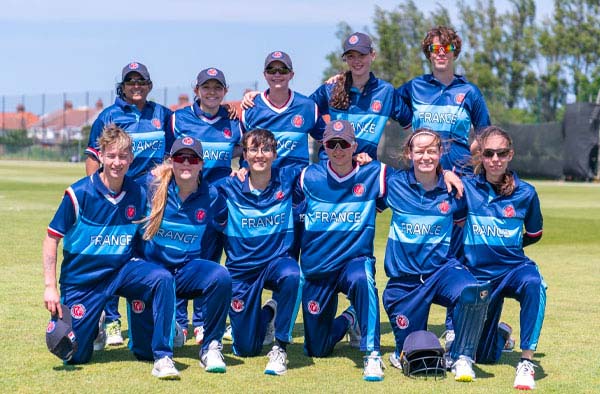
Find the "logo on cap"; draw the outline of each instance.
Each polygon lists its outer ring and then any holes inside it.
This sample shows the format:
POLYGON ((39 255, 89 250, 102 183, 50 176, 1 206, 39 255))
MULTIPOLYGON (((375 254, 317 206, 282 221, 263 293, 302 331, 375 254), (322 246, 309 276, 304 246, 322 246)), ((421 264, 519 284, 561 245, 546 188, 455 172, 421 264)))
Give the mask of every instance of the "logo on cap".
POLYGON ((70 312, 72 317, 79 320, 80 319, 86 314, 86 309, 83 304, 76 304, 71 307, 70 312))
POLYGON ((56 321, 50 320, 48 324, 46 329, 46 333, 50 333, 54 331, 56 327, 55 322, 56 321))
POLYGON ((216 76, 218 74, 217 70, 213 68, 211 68, 206 71, 207 75, 215 77, 213 76, 216 76))
POLYGON ((353 195, 359 197, 363 195, 365 191, 365 187, 364 184, 360 183, 353 185, 352 191, 353 195))
POLYGON ((141 300, 132 300, 131 305, 131 307, 134 313, 138 314, 142 313, 145 309, 145 303, 141 300))
POLYGON ((300 115, 295 115, 292 119, 292 124, 297 128, 301 127, 304 123, 304 120, 302 116, 300 115))
POLYGON ((399 328, 403 330, 409 327, 409 319, 404 315, 398 315, 395 320, 396 320, 396 324, 399 328))
POLYGON ((348 42, 349 44, 354 45, 359 42, 359 37, 356 35, 351 35, 353 36, 349 37, 348 42))
POLYGON ((241 312, 244 308, 244 303, 242 300, 238 299, 232 299, 231 303, 231 307, 233 311, 237 312, 241 312))
POLYGON ((223 128, 223 133, 224 137, 229 138, 227 139, 232 138, 232 133, 230 129, 229 128, 225 128, 224 130, 223 128))
POLYGON ((450 206, 448 202, 446 201, 442 201, 438 206, 439 211, 443 214, 447 214, 449 212, 450 208, 450 206))
POLYGON ((73 344, 76 340, 76 337, 74 331, 69 331, 69 334, 68 332, 67 336, 73 344))
POLYGON ((308 311, 312 314, 315 315, 319 313, 320 311, 320 306, 318 302, 314 300, 312 300, 308 302, 307 307, 308 311))
POLYGON ((135 206, 131 205, 129 205, 126 210, 126 215, 127 219, 131 219, 130 220, 134 218, 136 213, 136 209, 135 206))
POLYGON ((184 137, 181 142, 182 142, 182 144, 186 146, 190 146, 194 144, 194 142, 193 138, 189 137, 184 137))
POLYGON ((198 209, 196 212, 196 218, 198 222, 203 222, 206 216, 206 211, 203 209, 198 209))
POLYGON ((344 124, 340 121, 335 121, 333 125, 333 130, 338 132, 342 130, 344 128, 344 124))
POLYGON ((503 213, 504 217, 510 218, 514 217, 516 213, 514 208, 512 205, 508 205, 503 209, 503 213))
POLYGON ((153 118, 151 122, 153 126, 157 128, 158 130, 161 126, 161 123, 159 119, 155 118, 153 118))
POLYGON ((381 101, 377 100, 374 100, 371 105, 371 107, 372 111, 378 113, 380 112, 382 108, 382 104, 381 101))
POLYGON ((139 64, 137 62, 133 62, 129 64, 128 68, 131 70, 135 70, 139 68, 139 64))
POLYGON ((278 51, 274 52, 273 52, 271 56, 272 58, 277 59, 282 58, 283 56, 282 52, 278 51))

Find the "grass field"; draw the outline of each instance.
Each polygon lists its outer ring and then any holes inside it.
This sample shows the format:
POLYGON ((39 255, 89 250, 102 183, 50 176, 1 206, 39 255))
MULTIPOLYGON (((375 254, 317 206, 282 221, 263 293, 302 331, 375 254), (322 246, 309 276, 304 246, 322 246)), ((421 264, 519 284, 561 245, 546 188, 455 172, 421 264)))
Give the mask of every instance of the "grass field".
MULTIPOLYGON (((505 393, 513 391, 514 366, 520 357, 518 352, 504 354, 499 365, 476 365, 477 381, 469 384, 455 382, 449 374, 445 381, 410 380, 388 364, 387 358, 394 348, 393 334, 382 308, 382 352, 387 365, 385 381, 378 383, 362 382, 362 354, 345 343, 339 344, 331 357, 320 359, 305 357, 302 353, 302 327, 300 314, 294 334, 294 344, 289 346, 289 371, 285 377, 263 376, 266 356, 244 359, 232 355, 230 343, 225 342, 224 352, 228 369, 225 375, 206 374, 198 365, 197 346, 189 342, 175 353, 175 359, 182 376, 181 381, 171 382, 159 381, 150 376, 151 364, 136 361, 125 346, 96 353, 89 365, 66 367, 46 349, 44 332, 49 316, 43 306, 43 281, 41 259, 41 244, 46 228, 61 198, 63 189, 84 173, 83 165, 43 162, 0 161, 0 264, 2 271, 0 282, 0 342, 4 366, 0 372, 0 393, 63 393, 86 392, 102 393, 219 392, 331 392, 348 393, 379 392, 426 393, 432 392, 457 393, 505 393)), ((545 221, 543 240, 527 249, 528 255, 537 262, 548 285, 546 317, 536 358, 538 393, 599 393, 600 386, 600 185, 551 182, 534 182, 540 196, 545 221)), ((381 263, 389 224, 389 212, 379 216, 376 246, 378 265, 377 281, 381 296, 386 280, 381 263)), ((518 304, 508 299, 502 319, 511 323, 518 339, 518 304)), ((444 309, 433 307, 429 329, 439 334, 443 331, 444 309)), ((340 309, 348 304, 343 298, 340 309)))

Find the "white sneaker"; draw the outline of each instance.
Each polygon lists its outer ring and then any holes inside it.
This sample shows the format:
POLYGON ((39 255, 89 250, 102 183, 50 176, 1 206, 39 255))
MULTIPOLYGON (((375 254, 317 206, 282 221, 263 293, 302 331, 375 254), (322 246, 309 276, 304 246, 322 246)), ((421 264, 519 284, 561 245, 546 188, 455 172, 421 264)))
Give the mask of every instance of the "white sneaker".
POLYGON ((370 355, 364 356, 364 362, 363 379, 366 381, 382 381, 384 377, 384 371, 383 373, 384 366, 379 351, 372 351, 370 355))
POLYGON ((472 382, 475 378, 475 373, 472 366, 474 361, 469 357, 461 355, 454 363, 452 367, 452 372, 454 373, 456 381, 465 382, 472 382))
POLYGON ((199 345, 203 343, 204 337, 204 330, 203 326, 199 326, 194 328, 194 334, 196 345, 197 343, 199 345))
POLYGON ((232 335, 232 326, 230 325, 228 325, 225 330, 225 331, 223 335, 223 340, 231 341, 233 340, 232 335))
POLYGON ((100 351, 105 349, 107 339, 106 332, 104 327, 105 317, 105 312, 103 311, 99 320, 98 327, 99 327, 97 336, 94 341, 93 344, 93 350, 96 351, 100 351))
POLYGON ((353 307, 351 306, 345 310, 341 315, 346 315, 345 317, 349 320, 350 324, 347 332, 348 336, 349 345, 354 348, 360 348, 361 338, 362 340, 360 328, 356 313, 353 307))
POLYGON ((121 331, 121 322, 117 320, 106 324, 105 328, 107 337, 106 344, 110 346, 115 346, 122 345, 124 342, 121 331))
POLYGON ((284 375, 287 371, 287 354, 285 350, 276 345, 272 347, 272 350, 266 355, 270 358, 265 369, 264 373, 270 375, 284 375))
POLYGON ((535 382, 534 378, 535 372, 534 370, 535 366, 531 361, 527 360, 523 360, 519 362, 516 368, 516 375, 513 386, 515 389, 522 390, 530 390, 535 389, 535 382))
POLYGON ((216 340, 213 340, 209 345, 208 349, 201 355, 200 359, 200 363, 202 367, 204 367, 207 372, 218 373, 226 373, 226 365, 221 351, 223 345, 216 340))
POLYGON ((179 373, 174 364, 173 360, 170 357, 167 356, 155 361, 153 366, 152 375, 160 379, 169 380, 176 380, 180 379, 179 373))
POLYGON ((504 352, 512 352, 515 346, 515 339, 511 337, 512 332, 512 328, 509 324, 504 322, 500 322, 498 326, 498 331, 500 335, 504 338, 505 342, 505 344, 502 350, 504 352))
POLYGON ((275 340, 275 328, 274 324, 277 311, 277 302, 273 299, 268 299, 262 307, 270 307, 273 311, 273 318, 268 322, 266 330, 265 337, 263 341, 263 345, 271 345, 275 340))
POLYGON ((187 330, 182 328, 176 321, 175 326, 175 335, 173 341, 173 347, 175 348, 179 348, 183 347, 186 341, 187 337, 187 330))
POLYGON ((390 364, 394 367, 398 369, 402 370, 402 366, 399 358, 395 350, 389 357, 390 364))
POLYGON ((449 352, 451 348, 453 342, 455 338, 455 331, 453 330, 446 330, 442 335, 441 339, 443 340, 444 344, 444 348, 446 352, 449 352))

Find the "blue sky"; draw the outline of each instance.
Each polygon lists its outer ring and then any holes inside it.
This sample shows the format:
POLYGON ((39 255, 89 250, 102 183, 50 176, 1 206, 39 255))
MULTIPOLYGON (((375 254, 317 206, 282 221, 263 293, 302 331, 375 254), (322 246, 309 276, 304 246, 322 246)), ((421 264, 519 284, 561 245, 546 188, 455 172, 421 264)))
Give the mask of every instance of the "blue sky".
MULTIPOLYGON (((280 50, 288 52, 293 60, 295 72, 292 88, 308 95, 318 86, 327 63, 325 57, 330 51, 340 51, 340 44, 335 34, 339 21, 345 21, 358 31, 371 24, 375 4, 388 11, 400 2, 389 0, 359 0, 331 1, 309 0, 228 0, 217 2, 194 0, 147 0, 142 2, 121 0, 82 1, 78 0, 3 0, 0 22, 0 49, 3 58, 0 76, 0 94, 5 96, 51 94, 90 91, 109 91, 120 78, 120 70, 128 61, 137 60, 148 66, 157 92, 160 87, 180 87, 185 93, 191 93, 191 84, 199 70, 213 65, 223 70, 232 89, 227 99, 237 99, 243 87, 256 84, 261 89, 265 87, 261 74, 264 58, 269 51, 280 50)), ((539 15, 552 9, 552 0, 536 0, 539 15)), ((433 10, 438 2, 434 0, 418 0, 417 4, 425 11, 433 10)), ((496 0, 499 9, 509 5, 508 0, 496 0)), ((12 110, 12 104, 8 104, 6 110, 12 110)))

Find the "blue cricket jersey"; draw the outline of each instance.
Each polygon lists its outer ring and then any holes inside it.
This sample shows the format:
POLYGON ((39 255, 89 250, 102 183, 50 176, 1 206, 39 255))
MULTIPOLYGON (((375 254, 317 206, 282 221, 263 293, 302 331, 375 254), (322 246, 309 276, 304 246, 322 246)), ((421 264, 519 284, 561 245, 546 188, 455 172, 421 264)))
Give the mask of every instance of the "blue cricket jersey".
POLYGON ((63 199, 48 228, 48 234, 64 239, 63 246, 63 261, 61 266, 60 279, 61 285, 89 285, 102 281, 117 271, 134 255, 135 237, 139 225, 133 222, 141 219, 144 213, 145 203, 145 196, 140 186, 131 179, 126 176, 121 192, 115 195, 103 184, 99 176, 100 170, 88 177, 81 179, 66 189, 63 199))
POLYGON ((483 95, 477 87, 461 75, 456 75, 450 85, 446 86, 432 76, 434 74, 426 74, 409 81, 396 90, 398 105, 402 107, 398 109, 400 124, 405 128, 412 127, 413 131, 419 128, 426 128, 439 132, 444 143, 441 163, 443 168, 451 170, 455 167, 460 169, 468 164, 470 159, 469 133, 472 125, 477 133, 483 128, 491 124, 488 110, 483 95), (411 111, 404 110, 407 106, 411 111))
POLYGON ((413 167, 409 170, 397 171, 388 178, 386 204, 392 211, 392 215, 385 256, 384 265, 387 276, 391 278, 396 278, 411 275, 425 275, 433 273, 447 261, 450 245, 453 223, 464 221, 466 214, 466 205, 464 199, 458 201, 453 194, 448 194, 442 175, 439 175, 437 185, 433 190, 427 191, 416 180, 413 167))
POLYGON ((204 181, 211 183, 229 176, 231 172, 231 164, 235 146, 240 144, 241 138, 240 121, 229 119, 227 111, 221 107, 215 116, 203 112, 197 102, 174 112, 171 119, 172 130, 175 139, 185 136, 191 136, 202 142, 204 164, 202 172, 204 181))
MULTIPOLYGON (((215 188, 203 180, 196 191, 190 195, 182 202, 178 194, 178 188, 173 178, 168 186, 167 199, 163 216, 160 227, 155 235, 148 241, 143 241, 143 255, 145 259, 162 265, 168 268, 176 267, 196 258, 209 259, 214 252, 216 235, 226 218, 226 207, 225 200, 220 196, 215 188)), ((153 193, 153 186, 150 186, 148 197, 147 215, 150 215, 153 193)), ((140 233, 143 234, 144 229, 140 227, 140 233)))
POLYGON ((349 260, 359 257, 373 258, 376 213, 385 193, 386 175, 386 165, 377 161, 373 161, 363 166, 356 165, 350 174, 341 177, 334 172, 329 162, 323 164, 313 164, 302 171, 300 179, 301 192, 305 199, 303 205, 305 228, 301 244, 301 268, 305 277, 311 279, 321 278, 342 268, 349 260))
POLYGON ((129 104, 121 98, 117 97, 114 104, 103 110, 93 124, 90 133, 88 145, 84 153, 99 160, 98 152, 100 148, 97 143, 97 139, 101 136, 104 127, 112 123, 126 131, 133 140, 133 149, 134 159, 128 171, 127 175, 135 179, 143 176, 156 165, 162 163, 165 153, 169 151, 174 140, 173 135, 168 126, 172 112, 167 108, 154 102, 148 101, 140 113, 137 106, 129 104))
POLYGON ((280 108, 274 106, 267 98, 268 90, 255 97, 253 107, 243 111, 242 116, 242 127, 244 132, 257 128, 267 129, 273 133, 277 141, 277 157, 273 164, 273 168, 288 167, 294 167, 299 170, 309 164, 309 144, 308 137, 309 133, 315 140, 322 140, 325 125, 319 115, 315 102, 305 96, 290 90, 290 97, 287 103, 280 108))
MULTIPOLYGON (((335 84, 323 84, 310 96, 317 104, 320 114, 329 114, 332 120, 343 119, 348 121, 354 126, 358 147, 356 153, 367 152, 373 159, 377 159, 377 148, 389 117, 396 119, 398 115, 394 112, 403 109, 396 104, 394 87, 389 83, 375 77, 371 72, 370 77, 362 92, 352 87, 350 93, 350 106, 346 111, 330 107, 329 103, 335 84)), ((320 151, 320 160, 327 160, 326 152, 320 151)))
POLYGON ((266 267, 270 261, 280 257, 290 257, 289 251, 294 241, 294 223, 297 217, 294 212, 293 189, 297 181, 299 172, 291 168, 272 169, 271 181, 266 189, 259 193, 250 189, 248 176, 243 183, 236 177, 229 178, 218 186, 219 193, 227 199, 228 218, 223 232, 227 236, 225 248, 227 258, 225 264, 233 279, 240 280, 246 277, 251 277, 266 267))
POLYGON ((531 237, 538 237, 542 234, 543 222, 539 199, 534 187, 528 183, 521 180, 513 173, 516 184, 514 192, 509 196, 502 196, 497 194, 486 180, 483 174, 473 177, 462 177, 465 189, 464 193, 468 204, 468 215, 464 230, 464 249, 466 260, 466 264, 475 277, 480 280, 488 280, 500 276, 518 265, 531 260, 525 256, 523 248, 523 228, 531 237))

